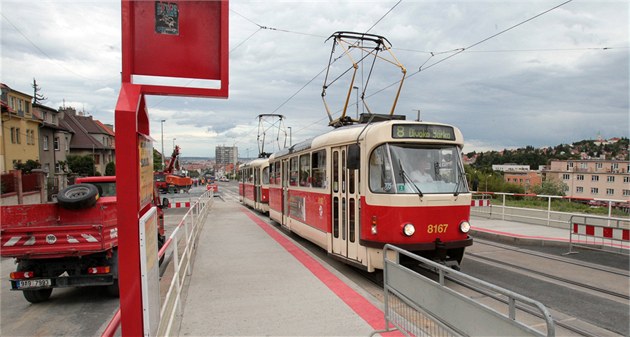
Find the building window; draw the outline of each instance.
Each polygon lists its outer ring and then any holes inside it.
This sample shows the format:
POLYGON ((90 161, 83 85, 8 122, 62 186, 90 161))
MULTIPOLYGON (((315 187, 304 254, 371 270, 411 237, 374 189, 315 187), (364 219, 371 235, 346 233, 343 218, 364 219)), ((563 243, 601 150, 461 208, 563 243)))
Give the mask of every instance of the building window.
POLYGON ((43 113, 43 121, 46 122, 48 118, 48 114, 45 110, 43 113))
POLYGON ((630 181, 630 177, 626 176, 625 176, 623 180, 625 184, 626 183, 629 183, 630 181))
POLYGON ((20 128, 16 128, 16 142, 17 144, 21 144, 20 133, 20 128))
POLYGON ((48 151, 49 143, 49 141, 48 136, 44 136, 43 139, 43 150, 48 151))
POLYGON ((613 176, 607 176, 607 182, 614 183, 615 179, 615 177, 613 176))
POLYGON ((572 162, 570 162, 569 165, 570 168, 573 168, 574 167, 574 163, 572 162))
POLYGON ((59 137, 55 137, 54 140, 54 145, 53 143, 54 149, 55 151, 59 151, 60 150, 59 143, 59 137))
POLYGON ((580 165, 580 169, 587 169, 588 165, 587 167, 587 163, 583 162, 581 162, 580 165))
POLYGON ((594 187, 592 187, 591 190, 591 194, 598 194, 598 188, 594 187))
POLYGON ((606 195, 609 195, 610 196, 614 195, 614 189, 608 188, 606 190, 606 195))
POLYGON ((583 193, 584 191, 583 187, 578 186, 577 188, 576 186, 576 193, 583 193))
POLYGON ((623 192, 623 196, 630 196, 630 190, 625 189, 621 192, 623 192))
POLYGON ((14 126, 13 128, 12 126, 10 130, 11 134, 11 143, 14 144, 16 143, 15 130, 14 126))
POLYGON ((596 162, 596 167, 597 169, 601 169, 603 167, 603 163, 598 162, 597 164, 596 162))
POLYGON ((590 179, 594 182, 600 181, 599 180, 599 176, 595 175, 592 175, 592 179, 590 179))
POLYGON ((576 180, 581 180, 579 181, 584 180, 584 175, 577 175, 576 178, 576 180))
POLYGON ((68 137, 65 137, 65 151, 68 152, 69 152, 69 144, 70 142, 68 137))
POLYGON ((562 180, 568 180, 570 179, 570 175, 568 174, 563 174, 562 178, 564 179, 562 180))

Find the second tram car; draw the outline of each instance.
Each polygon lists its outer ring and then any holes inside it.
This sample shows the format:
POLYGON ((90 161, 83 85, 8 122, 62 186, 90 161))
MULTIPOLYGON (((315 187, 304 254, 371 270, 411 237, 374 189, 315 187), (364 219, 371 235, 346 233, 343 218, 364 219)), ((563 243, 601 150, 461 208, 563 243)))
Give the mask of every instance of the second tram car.
POLYGON ((258 158, 240 166, 239 170, 240 174, 239 187, 239 197, 242 203, 255 209, 260 212, 265 213, 269 213, 269 162, 268 158, 258 158))
POLYGON ((257 175, 264 182, 264 166, 269 165, 269 198, 268 209, 270 218, 288 229, 326 249, 329 254, 347 263, 372 271, 383 268, 382 246, 389 243, 420 255, 440 261, 457 268, 461 262, 465 247, 472 245, 472 238, 468 236, 471 196, 466 179, 461 158, 463 139, 461 132, 455 127, 444 124, 408 121, 387 116, 389 120, 341 127, 271 155, 268 161, 261 159, 245 165, 244 202, 257 209, 251 202, 259 200, 254 191, 257 185, 257 175))

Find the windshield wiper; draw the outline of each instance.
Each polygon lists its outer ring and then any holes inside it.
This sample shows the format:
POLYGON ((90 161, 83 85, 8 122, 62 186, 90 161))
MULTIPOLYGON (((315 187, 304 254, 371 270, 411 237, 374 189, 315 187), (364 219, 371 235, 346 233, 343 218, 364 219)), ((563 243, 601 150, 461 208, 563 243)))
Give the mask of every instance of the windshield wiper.
POLYGON ((403 181, 407 181, 417 190, 419 197, 423 197, 423 193, 422 192, 419 188, 408 176, 404 170, 401 162, 399 158, 399 160, 400 174, 403 179, 403 181))
POLYGON ((459 194, 459 188, 460 184, 463 179, 463 173, 460 172, 459 176, 454 193, 454 196, 458 196, 459 194))

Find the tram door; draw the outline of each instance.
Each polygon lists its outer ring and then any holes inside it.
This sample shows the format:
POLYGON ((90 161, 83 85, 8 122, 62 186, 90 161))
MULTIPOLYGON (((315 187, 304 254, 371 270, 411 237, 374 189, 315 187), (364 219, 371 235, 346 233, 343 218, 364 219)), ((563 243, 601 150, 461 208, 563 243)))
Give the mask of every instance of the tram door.
POLYGON ((257 208, 259 203, 261 199, 261 192, 262 194, 261 187, 261 175, 260 168, 256 167, 253 168, 254 174, 254 207, 257 208))
POLYGON ((358 205, 358 170, 349 170, 346 166, 346 160, 347 150, 345 146, 332 148, 332 234, 332 252, 352 260, 358 260, 358 248, 359 244, 358 235, 358 216, 359 212, 358 205))
POLYGON ((288 197, 289 176, 288 171, 288 160, 282 160, 281 166, 282 174, 281 180, 282 182, 282 221, 281 225, 286 226, 288 225, 289 206, 288 197))

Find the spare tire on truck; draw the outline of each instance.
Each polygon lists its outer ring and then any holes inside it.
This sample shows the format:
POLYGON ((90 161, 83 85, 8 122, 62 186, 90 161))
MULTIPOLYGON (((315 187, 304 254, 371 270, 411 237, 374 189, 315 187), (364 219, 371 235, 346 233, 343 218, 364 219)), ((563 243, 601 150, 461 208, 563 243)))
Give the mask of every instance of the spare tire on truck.
POLYGON ((91 184, 84 183, 80 184, 71 185, 59 192, 57 196, 58 205, 67 209, 75 210, 87 208, 94 206, 99 197, 99 195, 97 187, 91 184))

